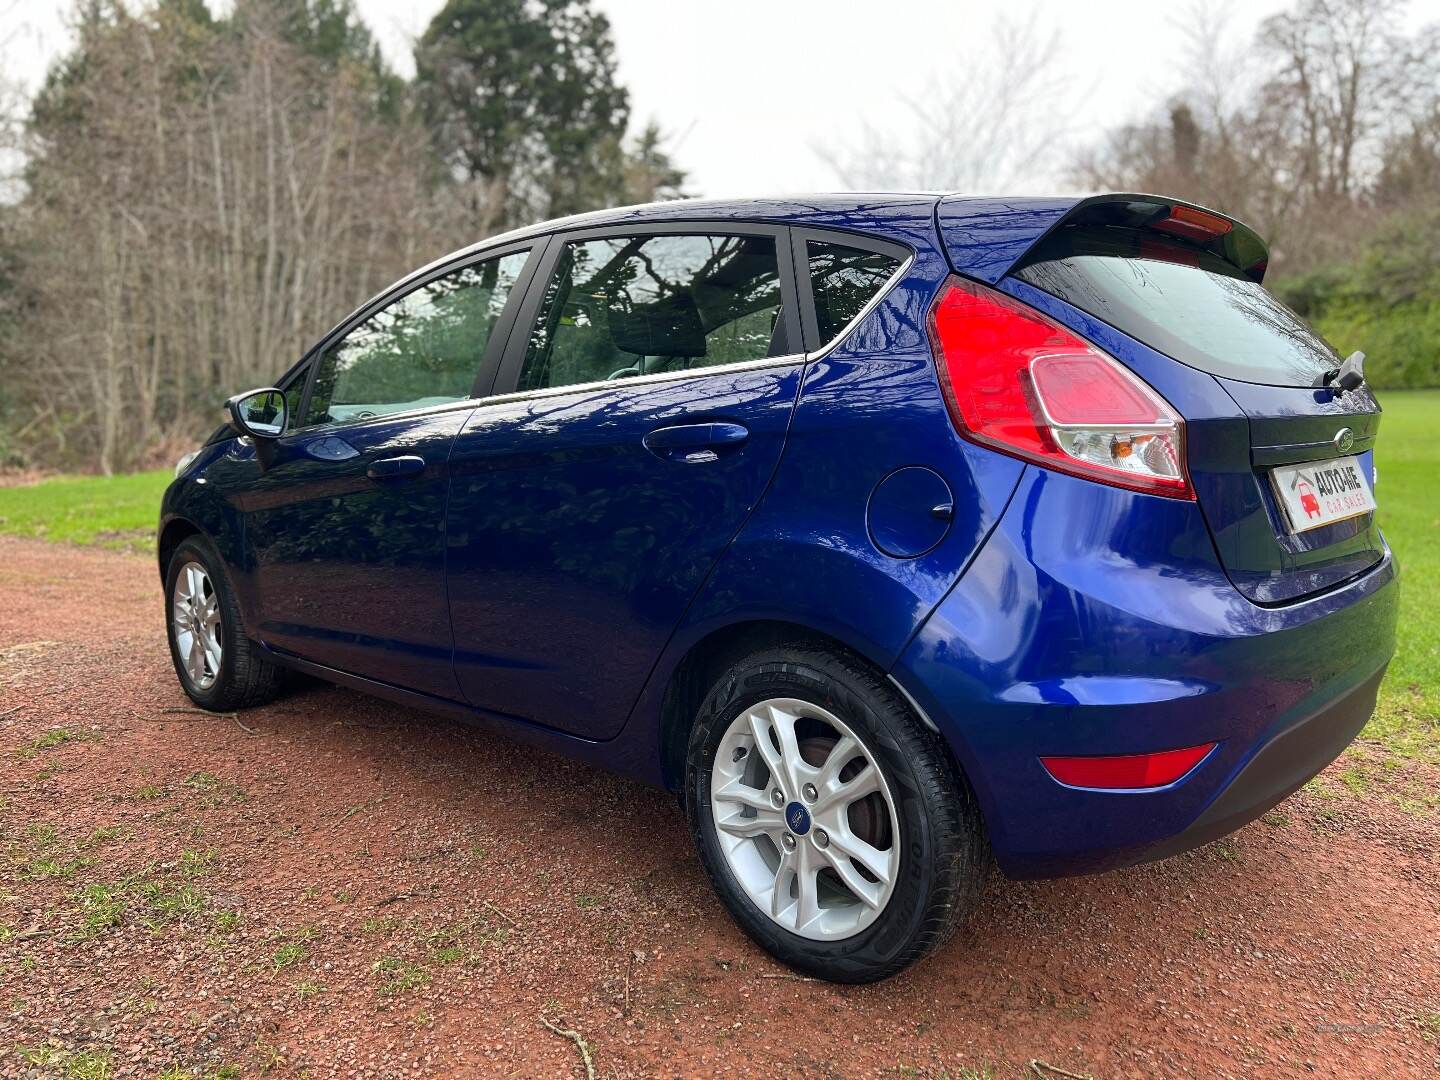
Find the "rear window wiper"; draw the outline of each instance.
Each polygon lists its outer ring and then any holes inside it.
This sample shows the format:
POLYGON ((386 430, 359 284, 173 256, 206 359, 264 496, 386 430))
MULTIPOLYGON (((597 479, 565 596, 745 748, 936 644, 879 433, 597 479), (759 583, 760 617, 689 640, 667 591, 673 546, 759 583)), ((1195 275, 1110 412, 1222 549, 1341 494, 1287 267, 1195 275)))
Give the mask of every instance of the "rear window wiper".
POLYGON ((1357 349, 1339 366, 1326 372, 1321 379, 1321 386, 1333 386, 1338 393, 1352 391, 1364 384, 1363 367, 1366 355, 1357 349))

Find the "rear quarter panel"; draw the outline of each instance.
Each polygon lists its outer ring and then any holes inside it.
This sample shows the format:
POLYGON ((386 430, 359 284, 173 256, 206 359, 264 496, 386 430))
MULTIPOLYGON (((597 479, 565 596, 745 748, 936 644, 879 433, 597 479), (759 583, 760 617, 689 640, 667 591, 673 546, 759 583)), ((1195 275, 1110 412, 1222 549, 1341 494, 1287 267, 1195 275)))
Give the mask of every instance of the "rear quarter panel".
POLYGON ((1003 511, 1023 471, 1022 463, 960 440, 951 425, 934 366, 926 323, 930 303, 951 270, 934 231, 932 202, 872 230, 871 235, 908 244, 916 253, 905 275, 846 339, 808 365, 784 453, 764 500, 722 558, 675 633, 634 712, 643 728, 655 723, 669 675, 690 648, 713 631, 751 619, 795 623, 840 640, 885 670, 894 662, 925 617, 953 585, 1003 511), (867 526, 867 504, 878 483, 898 468, 925 465, 944 479, 954 497, 954 519, 939 544, 916 558, 894 558, 876 549, 867 526))

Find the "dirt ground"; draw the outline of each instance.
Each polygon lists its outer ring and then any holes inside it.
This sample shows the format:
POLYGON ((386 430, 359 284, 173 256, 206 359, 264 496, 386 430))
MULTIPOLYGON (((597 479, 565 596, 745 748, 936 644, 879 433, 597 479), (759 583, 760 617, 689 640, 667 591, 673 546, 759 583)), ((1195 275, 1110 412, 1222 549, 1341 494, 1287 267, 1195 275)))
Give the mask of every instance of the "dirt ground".
POLYGON ((149 559, 0 539, 0 845, 0 1076, 464 1076, 583 1076, 582 1043, 598 1076, 1250 1077, 1440 1075, 1440 822, 1399 808, 1381 792, 1335 795, 1307 789, 1231 839, 1159 865, 1099 877, 1043 883, 995 881, 979 914, 947 947, 913 971, 879 986, 849 989, 795 978, 747 942, 709 891, 673 798, 554 757, 337 688, 313 686, 232 720, 187 713, 165 652, 159 583, 149 559))

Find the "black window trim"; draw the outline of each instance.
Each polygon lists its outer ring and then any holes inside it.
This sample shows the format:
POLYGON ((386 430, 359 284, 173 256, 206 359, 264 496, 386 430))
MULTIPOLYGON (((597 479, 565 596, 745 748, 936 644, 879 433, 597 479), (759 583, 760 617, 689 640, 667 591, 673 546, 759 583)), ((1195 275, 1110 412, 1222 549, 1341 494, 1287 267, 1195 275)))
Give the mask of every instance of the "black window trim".
POLYGON ((321 432, 430 414, 473 405, 492 382, 514 324, 517 310, 544 255, 548 238, 541 236, 468 252, 451 260, 441 261, 399 280, 358 308, 328 332, 282 379, 280 385, 303 367, 305 384, 295 424, 308 413, 319 357, 374 314, 436 280, 466 267, 523 252, 528 254, 493 328, 485 350, 479 361, 469 396, 455 401, 387 414, 359 421, 340 421, 287 430, 286 436, 321 432))
POLYGON ((796 272, 801 300, 801 311, 807 363, 819 359, 835 349, 849 337, 860 323, 878 307, 911 269, 916 257, 914 250, 903 244, 866 234, 826 228, 796 227, 791 230, 793 248, 792 259, 796 272), (816 316, 812 281, 809 268, 808 242, 826 243, 884 255, 899 260, 899 265, 855 317, 850 320, 835 336, 827 341, 820 341, 816 316))
POLYGON ((792 365, 803 361, 800 303, 789 225, 740 221, 730 219, 684 219, 675 221, 617 224, 555 232, 547 236, 549 243, 528 284, 523 304, 517 308, 511 326, 507 346, 484 400, 498 403, 623 386, 644 385, 769 366, 792 365), (597 239, 663 235, 769 236, 775 240, 787 350, 784 354, 726 364, 641 375, 619 381, 602 380, 522 391, 518 389, 529 338, 529 328, 533 326, 565 245, 597 239))

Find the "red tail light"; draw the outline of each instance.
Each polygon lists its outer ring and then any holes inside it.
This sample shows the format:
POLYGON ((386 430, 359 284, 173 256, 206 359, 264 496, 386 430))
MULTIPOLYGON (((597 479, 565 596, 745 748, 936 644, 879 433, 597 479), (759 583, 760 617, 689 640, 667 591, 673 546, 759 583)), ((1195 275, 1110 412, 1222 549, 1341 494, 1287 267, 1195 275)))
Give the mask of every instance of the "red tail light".
POLYGON ((1076 787, 1119 790, 1139 790, 1163 787, 1175 782, 1187 774, 1207 756, 1216 744, 1212 742, 1192 747, 1155 753, 1115 756, 1041 757, 1041 763, 1054 779, 1063 784, 1076 787))
POLYGON ((953 277, 944 287, 929 316, 932 341, 953 423, 964 438, 1057 470, 1122 487, 1177 498, 1195 498, 1184 465, 1183 420, 1157 393, 1107 354, 1039 312, 1002 293, 953 277))

